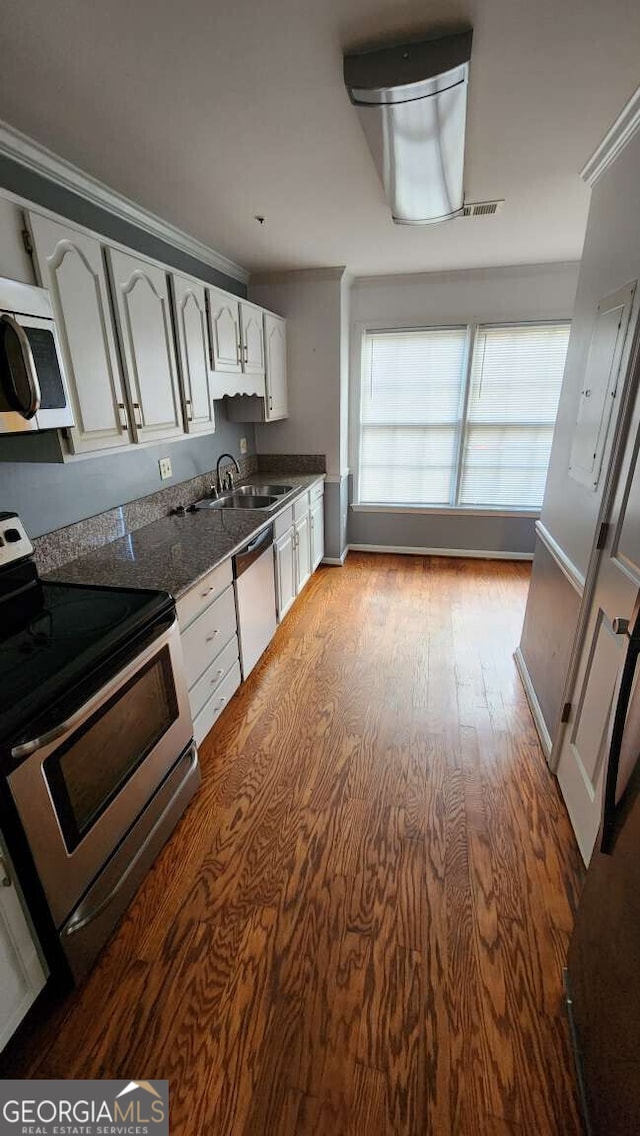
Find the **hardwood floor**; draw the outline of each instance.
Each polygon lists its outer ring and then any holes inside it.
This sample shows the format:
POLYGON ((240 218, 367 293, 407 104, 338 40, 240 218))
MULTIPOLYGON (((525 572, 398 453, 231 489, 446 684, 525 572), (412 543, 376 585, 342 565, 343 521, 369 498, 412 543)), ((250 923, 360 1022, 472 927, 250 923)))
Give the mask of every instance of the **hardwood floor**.
POLYGON ((566 812, 544 762, 512 658, 520 630, 529 576, 527 564, 351 554, 343 569, 319 569, 267 652, 201 749, 204 785, 84 987, 56 1009, 36 1037, 11 1048, 4 1076, 169 1078, 173 1136, 515 1136, 578 1136, 580 1128, 560 976, 582 871, 566 812))

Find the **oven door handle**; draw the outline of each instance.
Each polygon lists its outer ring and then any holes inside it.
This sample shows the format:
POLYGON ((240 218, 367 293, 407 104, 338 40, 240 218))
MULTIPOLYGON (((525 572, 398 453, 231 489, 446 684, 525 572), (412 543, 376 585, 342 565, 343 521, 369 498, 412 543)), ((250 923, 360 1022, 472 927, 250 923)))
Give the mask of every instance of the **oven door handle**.
POLYGON ((4 313, 0 319, 10 327, 18 341, 30 389, 30 402, 28 407, 23 408, 21 412, 24 418, 31 419, 40 410, 41 398, 41 392, 37 372, 29 339, 20 323, 10 314, 4 313))
POLYGON ((90 699, 66 719, 39 736, 14 746, 11 750, 11 755, 14 760, 21 760, 50 745, 71 732, 78 726, 85 722, 89 716, 103 704, 113 691, 117 690, 129 674, 134 672, 151 653, 155 653, 169 638, 178 625, 175 619, 168 630, 153 641, 142 654, 138 656, 106 686, 107 695, 104 689, 90 699))

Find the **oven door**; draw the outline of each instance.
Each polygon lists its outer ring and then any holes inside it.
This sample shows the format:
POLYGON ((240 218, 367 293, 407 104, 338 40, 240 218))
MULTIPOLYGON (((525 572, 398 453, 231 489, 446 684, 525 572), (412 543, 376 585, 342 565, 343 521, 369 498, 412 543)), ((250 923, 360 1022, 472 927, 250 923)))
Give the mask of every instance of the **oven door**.
POLYGON ((5 312, 0 312, 0 432, 7 433, 49 429, 74 425, 66 387, 55 323, 50 319, 5 312))
POLYGON ((56 926, 61 926, 192 739, 193 729, 185 682, 178 624, 174 622, 69 719, 40 737, 16 747, 14 757, 27 756, 7 778, 56 926))

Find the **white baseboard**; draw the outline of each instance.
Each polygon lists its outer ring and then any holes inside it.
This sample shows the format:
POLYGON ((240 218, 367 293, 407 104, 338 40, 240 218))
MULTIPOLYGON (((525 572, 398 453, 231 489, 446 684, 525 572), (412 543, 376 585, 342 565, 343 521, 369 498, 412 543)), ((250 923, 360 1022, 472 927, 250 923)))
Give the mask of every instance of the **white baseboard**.
POLYGON ((545 757, 549 759, 552 747, 552 739, 549 732, 525 661, 519 646, 514 653, 514 660, 522 682, 539 738, 545 757))
POLYGON ((344 550, 340 557, 336 558, 332 557, 323 557, 322 563, 326 565, 335 566, 343 566, 349 551, 349 545, 344 550))
POLYGON ((435 547, 418 547, 382 545, 350 544, 349 551, 413 555, 504 560, 514 560, 533 561, 533 553, 524 553, 504 551, 476 550, 435 547))

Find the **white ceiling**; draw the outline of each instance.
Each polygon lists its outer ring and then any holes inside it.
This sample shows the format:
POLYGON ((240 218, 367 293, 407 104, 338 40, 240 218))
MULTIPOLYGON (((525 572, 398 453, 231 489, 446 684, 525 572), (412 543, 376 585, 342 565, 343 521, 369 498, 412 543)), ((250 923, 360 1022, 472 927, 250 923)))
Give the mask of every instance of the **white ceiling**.
POLYGON ((0 117, 99 179, 253 271, 345 264, 355 275, 423 271, 575 259, 581 252, 589 196, 578 172, 640 81, 640 3, 636 0, 359 0, 182 0, 112 0, 99 4, 78 0, 5 0, 3 7, 3 54, 0 72, 0 117), (474 26, 465 179, 467 200, 507 199, 501 215, 422 228, 393 226, 367 145, 342 82, 342 50, 358 45, 419 33, 446 24, 468 22, 474 26), (263 227, 254 220, 254 213, 267 216, 263 227))

